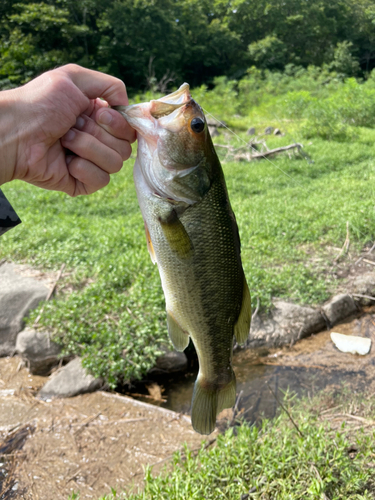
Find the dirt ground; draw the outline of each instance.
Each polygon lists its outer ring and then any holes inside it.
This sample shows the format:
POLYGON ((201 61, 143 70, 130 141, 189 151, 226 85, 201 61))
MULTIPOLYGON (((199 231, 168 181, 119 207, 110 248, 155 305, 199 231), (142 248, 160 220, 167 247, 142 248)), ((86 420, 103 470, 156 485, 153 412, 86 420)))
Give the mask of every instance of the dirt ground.
POLYGON ((27 370, 21 367, 19 358, 2 358, 0 362, 0 458, 5 459, 8 475, 2 478, 0 469, 0 499, 16 499, 48 500, 66 499, 74 492, 80 492, 80 499, 96 498, 111 492, 111 487, 118 490, 142 487, 144 465, 155 465, 154 470, 159 471, 175 451, 182 450, 185 442, 192 448, 199 448, 203 437, 193 431, 189 417, 143 403, 121 395, 102 392, 83 395, 68 399, 45 402, 34 398, 35 391, 45 382, 45 378, 29 375, 27 370))

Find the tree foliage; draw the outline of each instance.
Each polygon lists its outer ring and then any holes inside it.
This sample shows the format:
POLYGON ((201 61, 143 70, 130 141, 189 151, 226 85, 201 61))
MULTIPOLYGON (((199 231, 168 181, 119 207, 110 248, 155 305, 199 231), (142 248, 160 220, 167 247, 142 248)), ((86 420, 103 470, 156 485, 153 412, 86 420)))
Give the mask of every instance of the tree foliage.
POLYGON ((375 65, 375 6, 373 0, 276 0, 229 0, 81 0, 45 0, 37 3, 26 0, 2 0, 0 7, 0 89, 24 83, 41 72, 67 62, 75 62, 90 68, 106 71, 123 79, 130 89, 140 89, 157 84, 164 77, 164 83, 174 78, 178 83, 185 79, 194 85, 212 82, 215 76, 224 75, 234 79, 242 77, 250 66, 271 70, 283 70, 286 65, 326 67, 346 76, 365 76, 375 65))

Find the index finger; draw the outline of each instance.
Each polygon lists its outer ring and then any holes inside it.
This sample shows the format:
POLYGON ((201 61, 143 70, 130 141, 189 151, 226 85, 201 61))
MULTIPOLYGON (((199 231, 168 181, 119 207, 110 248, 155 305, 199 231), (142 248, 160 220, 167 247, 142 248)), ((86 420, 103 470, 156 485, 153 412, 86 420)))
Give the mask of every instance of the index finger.
POLYGON ((93 99, 100 97, 106 100, 111 106, 128 104, 128 99, 125 85, 123 81, 115 77, 96 71, 87 69, 74 64, 70 64, 59 68, 66 72, 73 82, 88 98, 93 99))

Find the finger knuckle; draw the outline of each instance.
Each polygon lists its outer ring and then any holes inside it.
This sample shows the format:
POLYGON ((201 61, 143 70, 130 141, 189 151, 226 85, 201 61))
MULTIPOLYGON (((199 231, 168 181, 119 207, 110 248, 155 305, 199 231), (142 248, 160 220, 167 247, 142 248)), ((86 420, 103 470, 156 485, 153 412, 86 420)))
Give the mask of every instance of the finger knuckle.
POLYGON ((113 161, 111 165, 111 171, 114 173, 116 173, 120 171, 123 165, 123 161, 122 157, 118 154, 117 154, 113 161))
POLYGON ((122 155, 122 160, 125 161, 130 157, 132 152, 132 148, 128 141, 127 143, 126 141, 126 145, 125 143, 124 148, 122 155))

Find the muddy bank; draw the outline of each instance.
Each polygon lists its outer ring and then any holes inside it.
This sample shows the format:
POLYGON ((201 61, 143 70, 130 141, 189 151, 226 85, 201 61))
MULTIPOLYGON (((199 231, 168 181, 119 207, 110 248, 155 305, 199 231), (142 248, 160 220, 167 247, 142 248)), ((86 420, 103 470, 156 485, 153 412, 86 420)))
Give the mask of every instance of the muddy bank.
POLYGON ((73 492, 80 492, 82 498, 95 498, 111 492, 111 486, 119 491, 142 485, 144 466, 156 464, 157 471, 175 451, 182 449, 184 441, 194 448, 200 445, 203 438, 192 430, 189 417, 148 405, 120 395, 101 392, 79 396, 68 399, 45 402, 35 399, 33 394, 45 383, 45 378, 32 376, 23 368, 19 369, 20 360, 16 358, 2 358, 0 365, 0 446, 21 433, 26 434, 25 439, 9 453, 3 455, 2 463, 7 459, 8 476, 0 471, 0 497, 9 498, 55 500, 67 498, 73 492))

